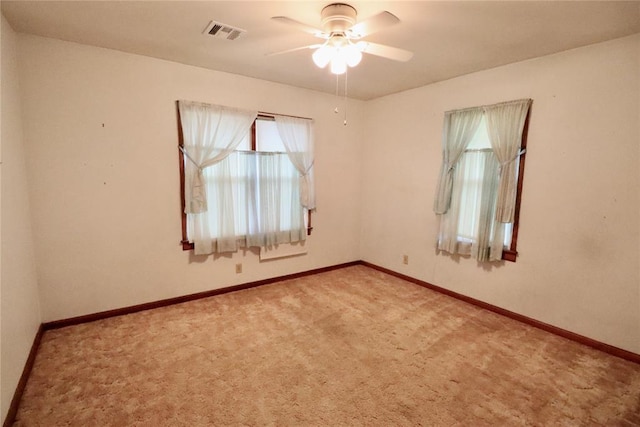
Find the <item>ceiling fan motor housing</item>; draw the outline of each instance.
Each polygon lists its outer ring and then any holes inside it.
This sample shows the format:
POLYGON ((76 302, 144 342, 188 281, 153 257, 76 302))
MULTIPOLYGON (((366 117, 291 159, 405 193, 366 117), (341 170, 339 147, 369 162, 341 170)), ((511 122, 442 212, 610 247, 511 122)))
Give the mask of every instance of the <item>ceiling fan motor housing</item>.
POLYGON ((323 30, 328 33, 344 33, 356 23, 357 11, 350 5, 342 3, 334 3, 323 8, 321 14, 323 30))

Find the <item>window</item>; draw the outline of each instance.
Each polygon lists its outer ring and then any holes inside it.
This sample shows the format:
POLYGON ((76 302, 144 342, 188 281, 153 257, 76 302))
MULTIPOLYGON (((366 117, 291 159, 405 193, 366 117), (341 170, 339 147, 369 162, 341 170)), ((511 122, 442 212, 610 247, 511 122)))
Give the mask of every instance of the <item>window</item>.
MULTIPOLYGON (((301 205, 301 174, 290 159, 273 116, 260 114, 253 122, 251 129, 226 157, 214 164, 201 169, 207 209, 196 213, 185 213, 185 172, 192 160, 184 149, 180 150, 181 197, 182 205, 182 244, 184 250, 195 249, 197 253, 206 253, 236 251, 238 247, 265 247, 303 240, 311 231, 309 210, 301 205)), ((180 122, 181 147, 183 139, 182 127, 184 123, 180 122)))
MULTIPOLYGON (((483 116, 476 132, 461 157, 458 168, 460 184, 453 189, 452 198, 460 198, 463 202, 460 208, 460 215, 458 219, 458 241, 470 244, 479 231, 479 214, 482 210, 483 192, 491 191, 491 185, 487 186, 485 181, 490 179, 491 174, 497 175, 499 164, 492 150, 486 126, 486 118, 483 116)), ((509 248, 512 240, 513 223, 506 223, 503 241, 503 248, 509 248)), ((490 235, 495 236, 496 230, 494 225, 490 235)))
POLYGON ((440 226, 437 245, 438 249, 452 254, 469 255, 480 261, 508 260, 515 261, 517 256, 517 240, 529 112, 530 100, 523 100, 489 106, 451 112, 446 113, 443 143, 443 164, 434 209, 440 217, 440 226))

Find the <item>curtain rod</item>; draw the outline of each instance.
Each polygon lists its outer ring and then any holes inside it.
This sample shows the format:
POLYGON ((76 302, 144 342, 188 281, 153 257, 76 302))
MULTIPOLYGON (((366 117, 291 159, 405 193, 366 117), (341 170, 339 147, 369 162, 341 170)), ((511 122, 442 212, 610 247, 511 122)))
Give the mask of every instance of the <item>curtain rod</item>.
POLYGON ((308 120, 314 120, 311 118, 298 116, 282 114, 265 112, 261 111, 258 111, 258 116, 267 117, 268 117, 272 118, 276 116, 280 116, 294 118, 308 120))
POLYGON ((526 101, 530 103, 532 102, 532 99, 528 98, 523 98, 525 99, 520 99, 509 101, 492 104, 465 108, 461 109, 457 109, 446 111, 445 114, 448 114, 458 112, 462 112, 476 109, 480 108, 493 107, 501 105, 507 105, 512 103, 516 103, 526 101))
MULTIPOLYGON (((282 114, 266 112, 262 111, 258 111, 258 116, 274 118, 276 116, 280 116, 300 119, 309 120, 313 120, 312 118, 290 115, 282 114)), ((214 106, 218 107, 231 109, 236 110, 240 110, 239 108, 233 107, 217 104, 212 104, 204 102, 198 101, 176 100, 176 106, 182 101, 189 103, 202 105, 207 106, 214 106)), ((244 111, 251 111, 247 110, 241 109, 244 111)))

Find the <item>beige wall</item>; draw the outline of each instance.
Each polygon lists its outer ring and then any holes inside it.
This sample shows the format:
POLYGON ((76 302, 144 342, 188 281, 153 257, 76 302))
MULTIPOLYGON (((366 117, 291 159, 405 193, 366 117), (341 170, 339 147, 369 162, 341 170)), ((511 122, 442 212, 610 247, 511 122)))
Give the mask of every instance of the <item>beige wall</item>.
POLYGON ((562 328, 635 352, 640 352, 639 183, 640 35, 636 35, 469 75, 369 102, 366 107, 366 148, 363 164, 362 218, 360 256, 365 260, 562 328), (444 111, 528 97, 533 99, 518 248, 521 255, 517 262, 487 267, 468 259, 455 260, 446 255, 437 255, 434 248, 438 224, 431 208, 441 160, 441 130, 444 111), (402 254, 409 254, 409 266, 402 265, 402 254))
POLYGON ((358 226, 359 154, 362 102, 353 101, 350 106, 350 124, 346 127, 334 112, 336 97, 320 93, 156 59, 21 34, 20 52, 25 134, 29 159, 39 277, 44 321, 71 317, 358 260, 358 226), (239 252, 231 257, 196 257, 179 246, 181 235, 176 109, 175 100, 184 99, 314 118, 316 125, 316 146, 317 212, 313 218, 314 232, 308 242, 308 255, 260 263, 257 254, 239 252), (243 274, 235 274, 235 263, 243 263, 243 274))
POLYGON ((20 100, 17 55, 17 36, 3 16, 1 32, 1 161, 1 228, 1 275, 1 302, 0 306, 1 340, 1 365, 0 369, 1 381, 1 416, 4 420, 38 328, 40 323, 40 313, 29 206, 22 124, 20 113, 20 100))

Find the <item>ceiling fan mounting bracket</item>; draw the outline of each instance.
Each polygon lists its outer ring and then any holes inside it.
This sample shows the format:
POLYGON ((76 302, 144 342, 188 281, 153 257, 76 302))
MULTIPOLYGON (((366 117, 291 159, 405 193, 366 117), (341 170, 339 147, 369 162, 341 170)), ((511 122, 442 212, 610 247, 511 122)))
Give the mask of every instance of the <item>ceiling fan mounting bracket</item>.
POLYGON ((333 3, 323 8, 321 12, 321 20, 324 31, 329 34, 338 33, 344 33, 356 23, 357 12, 356 9, 349 5, 344 3, 333 3))

